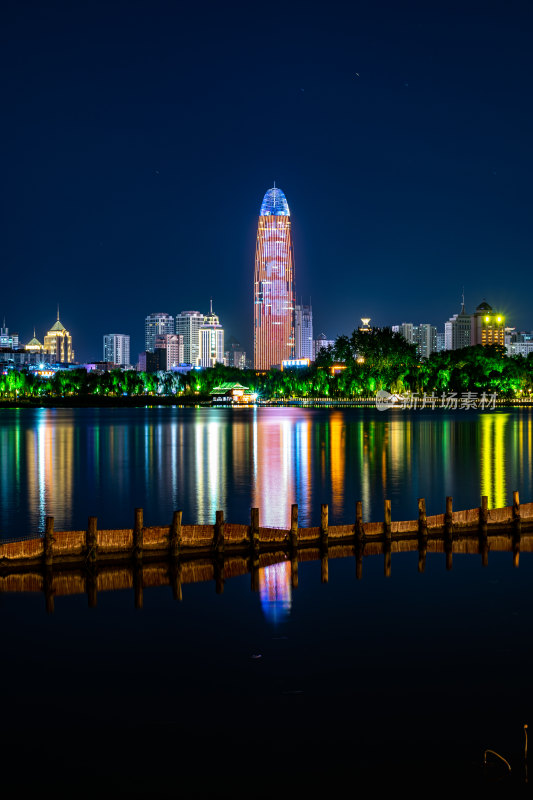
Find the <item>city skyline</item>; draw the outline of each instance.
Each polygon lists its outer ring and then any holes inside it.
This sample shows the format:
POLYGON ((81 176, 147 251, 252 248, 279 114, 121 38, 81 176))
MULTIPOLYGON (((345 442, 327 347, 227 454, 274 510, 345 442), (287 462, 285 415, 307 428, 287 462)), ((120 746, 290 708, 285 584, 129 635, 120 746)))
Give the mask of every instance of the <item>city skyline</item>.
POLYGON ((398 306, 404 319, 414 319, 424 304, 426 320, 445 319, 456 312, 463 284, 468 297, 490 297, 520 329, 531 328, 528 299, 532 286, 531 192, 533 165, 529 143, 533 112, 527 102, 533 54, 529 45, 529 17, 519 5, 495 4, 480 14, 468 8, 401 7, 389 1, 377 7, 354 4, 323 20, 307 9, 285 8, 282 28, 252 7, 242 14, 212 5, 207 29, 202 9, 158 4, 149 10, 118 2, 111 7, 96 0, 89 18, 61 1, 52 9, 8 4, 5 12, 3 50, 6 169, 4 180, 4 234, 0 251, 4 280, 0 311, 22 335, 48 326, 47 309, 60 303, 72 331, 76 320, 76 354, 81 360, 100 350, 100 336, 109 329, 130 332, 133 353, 142 349, 142 330, 133 330, 134 321, 171 300, 170 312, 203 306, 206 283, 228 332, 252 352, 252 316, 249 271, 253 258, 261 188, 276 182, 286 191, 295 218, 294 247, 298 273, 298 296, 314 298, 314 326, 334 338, 368 314, 377 326, 397 319, 398 306), (265 85, 261 48, 270 55, 284 83, 265 85), (230 31, 227 43, 217 39, 217 24, 230 31))

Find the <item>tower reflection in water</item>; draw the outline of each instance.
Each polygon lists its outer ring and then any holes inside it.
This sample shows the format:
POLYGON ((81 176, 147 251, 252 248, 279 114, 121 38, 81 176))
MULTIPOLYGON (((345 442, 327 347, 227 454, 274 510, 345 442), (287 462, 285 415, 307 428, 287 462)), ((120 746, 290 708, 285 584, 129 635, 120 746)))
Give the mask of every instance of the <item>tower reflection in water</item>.
POLYGON ((267 620, 274 625, 284 621, 290 613, 292 602, 291 573, 291 566, 290 561, 284 561, 260 569, 259 574, 260 598, 263 611, 267 620))

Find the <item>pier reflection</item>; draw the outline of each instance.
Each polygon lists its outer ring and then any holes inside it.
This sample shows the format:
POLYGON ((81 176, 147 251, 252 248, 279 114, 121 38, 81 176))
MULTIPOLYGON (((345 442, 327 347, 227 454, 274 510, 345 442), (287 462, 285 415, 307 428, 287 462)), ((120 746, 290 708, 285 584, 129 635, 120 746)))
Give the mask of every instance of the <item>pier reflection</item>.
MULTIPOLYGON (((396 559, 404 559, 408 553, 418 553, 418 572, 421 558, 440 558, 443 570, 453 569, 453 557, 478 557, 481 568, 488 566, 489 553, 505 553, 509 555, 509 568, 519 568, 521 554, 533 554, 533 532, 494 531, 489 534, 488 542, 475 534, 462 536, 429 538, 423 544, 414 537, 389 541, 329 546, 326 553, 315 547, 301 549, 295 557, 288 559, 285 553, 261 553, 257 566, 251 558, 244 556, 230 556, 223 558, 202 558, 191 560, 173 560, 121 565, 99 565, 84 569, 54 567, 41 569, 36 567, 19 572, 11 571, 0 575, 0 593, 43 593, 47 612, 54 612, 56 599, 63 596, 87 594, 89 608, 97 607, 98 593, 128 590, 132 592, 134 608, 143 608, 145 589, 168 586, 175 600, 184 600, 187 584, 212 582, 218 595, 223 593, 225 582, 251 573, 251 590, 258 593, 261 605, 267 620, 275 626, 287 619, 294 601, 294 592, 298 585, 298 565, 304 563, 321 562, 320 579, 323 583, 329 580, 329 563, 339 559, 353 561, 353 580, 364 579, 364 560, 376 557, 383 557, 384 577, 388 578, 392 573, 396 559), (257 583, 254 578, 255 571, 259 572, 257 583)), ((413 572, 417 571, 413 561, 413 572)))

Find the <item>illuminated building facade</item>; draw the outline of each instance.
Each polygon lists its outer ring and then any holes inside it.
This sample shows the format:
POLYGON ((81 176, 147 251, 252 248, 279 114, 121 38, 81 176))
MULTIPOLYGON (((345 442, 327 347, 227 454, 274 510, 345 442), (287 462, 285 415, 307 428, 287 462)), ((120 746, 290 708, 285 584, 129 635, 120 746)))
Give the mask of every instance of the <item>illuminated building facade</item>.
POLYGON ((200 328, 204 325, 205 315, 198 311, 182 311, 176 317, 175 333, 183 336, 184 350, 184 363, 192 364, 197 367, 199 355, 199 334, 200 328))
POLYGON ((173 315, 163 312, 156 312, 145 317, 145 351, 154 353, 155 349, 155 339, 157 335, 163 335, 175 333, 175 324, 173 315))
POLYGON ((103 361, 114 364, 121 367, 128 367, 130 364, 130 336, 123 334, 109 334, 103 336, 103 361))
POLYGON ((183 336, 179 334, 168 334, 164 335, 157 335, 155 345, 157 351, 164 351, 160 358, 161 369, 168 371, 184 362, 184 347, 183 336))
POLYGON ((260 210, 256 248, 254 284, 254 369, 267 370, 274 365, 280 365, 282 361, 294 357, 295 343, 295 323, 294 319, 295 299, 294 260, 289 207, 284 193, 275 187, 266 192, 260 210))
POLYGON ((452 316, 445 324, 445 350, 455 350, 470 346, 471 340, 472 316, 465 312, 464 299, 464 295, 460 312, 452 316))
POLYGON ((295 305, 295 358, 313 360, 314 356, 313 325, 312 309, 311 305, 295 305))
POLYGON ((213 367, 217 363, 224 363, 224 330, 220 323, 218 316, 213 312, 211 300, 209 315, 205 316, 204 321, 199 330, 199 348, 197 365, 204 367, 213 367))
POLYGON ((314 361, 321 350, 326 349, 331 346, 332 348, 335 344, 335 340, 329 340, 323 332, 318 338, 318 339, 314 341, 314 361))
POLYGON ((74 363, 74 352, 72 346, 72 337, 59 320, 59 309, 57 315, 57 320, 45 336, 43 348, 44 354, 49 357, 46 359, 51 363, 74 363))
POLYGON ((504 347, 505 341, 505 316, 502 314, 494 313, 492 307, 484 300, 476 309, 471 319, 471 345, 480 345, 484 346, 496 344, 504 347))
POLYGON ((19 337, 18 333, 9 333, 9 330, 6 326, 6 322, 4 318, 2 327, 0 325, 0 347, 5 348, 17 349, 19 346, 19 337))

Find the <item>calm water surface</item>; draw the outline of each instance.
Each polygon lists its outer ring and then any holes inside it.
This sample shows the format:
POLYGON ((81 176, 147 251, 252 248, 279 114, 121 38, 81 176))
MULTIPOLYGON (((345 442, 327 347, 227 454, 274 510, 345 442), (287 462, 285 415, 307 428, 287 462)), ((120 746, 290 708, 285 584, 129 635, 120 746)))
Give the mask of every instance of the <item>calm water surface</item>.
MULTIPOLYGON (((131 591, 99 592, 96 609, 88 609, 86 596, 56 597, 54 614, 47 616, 42 595, 9 593, 0 575, 2 718, 1 736, 5 790, 15 795, 47 786, 62 796, 157 795, 191 797, 306 797, 318 790, 331 797, 403 788, 424 797, 442 786, 518 794, 525 792, 522 725, 532 721, 533 620, 533 558, 522 552, 519 569, 512 569, 512 554, 490 552, 486 569, 478 556, 454 556, 452 571, 446 571, 444 555, 428 554, 425 573, 418 574, 416 552, 393 556, 391 578, 384 578, 382 557, 365 557, 362 580, 356 581, 354 559, 329 560, 329 583, 322 583, 320 562, 300 563, 298 589, 291 589, 289 564, 282 563, 261 571, 261 592, 251 593, 249 575, 228 580, 220 596, 211 582, 183 586, 183 602, 173 601, 170 587, 145 589, 143 610, 135 610, 131 591), (484 748, 492 747, 512 761, 511 775, 494 765, 486 774, 481 767, 484 748)), ((98 514, 100 527, 121 527, 131 520, 134 506, 144 506, 147 523, 164 523, 178 507, 188 521, 211 521, 218 507, 233 521, 247 521, 251 505, 260 506, 263 523, 286 526, 291 502, 298 502, 302 524, 318 523, 321 502, 329 502, 332 521, 352 520, 356 500, 363 500, 366 519, 381 519, 384 498, 389 496, 396 519, 416 516, 416 497, 426 496, 429 513, 442 512, 445 495, 452 494, 456 508, 476 506, 484 493, 493 507, 508 504, 516 487, 524 502, 533 499, 531 467, 533 417, 530 411, 400 414, 363 410, 235 409, 164 409, 3 411, 0 416, 0 532, 5 537, 42 529, 47 513, 56 517, 56 528, 84 528, 88 514, 98 514)))
POLYGON ((533 414, 531 409, 490 412, 380 412, 369 409, 316 410, 289 408, 263 409, 182 409, 161 407, 144 409, 48 409, 4 411, 0 413, 0 535, 7 537, 44 529, 45 515, 54 515, 57 529, 84 529, 89 515, 98 515, 100 527, 124 527, 131 524, 134 507, 144 507, 146 524, 163 524, 171 519, 173 509, 183 508, 185 522, 213 522, 216 509, 223 509, 228 520, 248 522, 251 506, 260 507, 262 524, 288 526, 291 503, 299 503, 301 524, 318 524, 321 503, 329 502, 331 522, 349 522, 354 518, 355 502, 362 499, 365 519, 382 520, 384 498, 390 498, 395 519, 415 518, 417 497, 426 497, 428 513, 443 512, 445 495, 453 495, 455 509, 479 506, 481 495, 488 495, 490 508, 510 504, 514 488, 520 491, 522 501, 533 500, 533 414))

